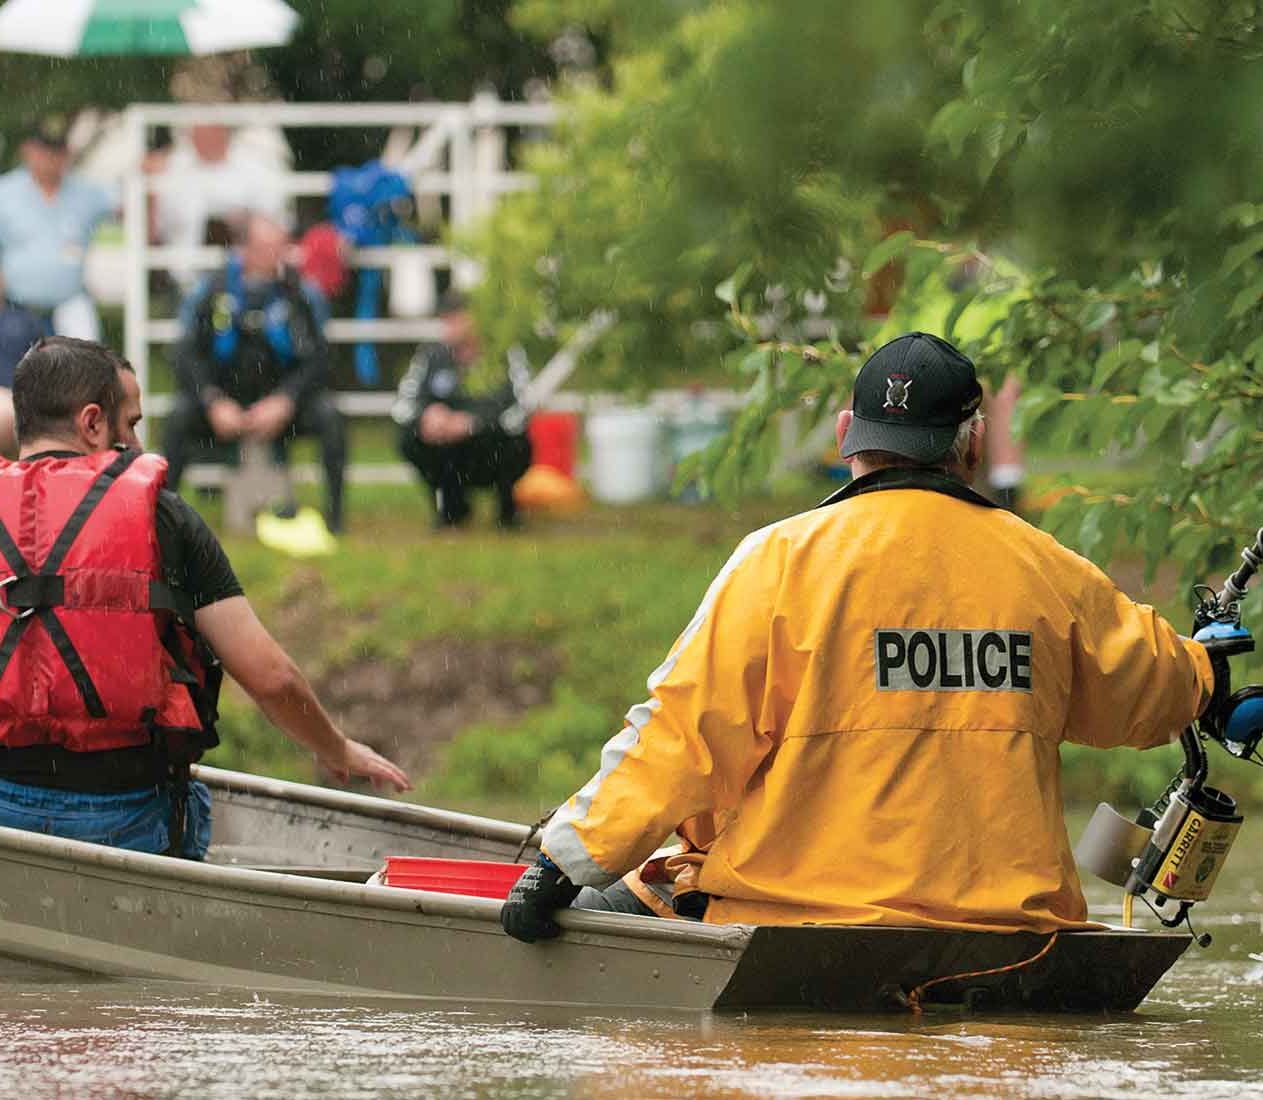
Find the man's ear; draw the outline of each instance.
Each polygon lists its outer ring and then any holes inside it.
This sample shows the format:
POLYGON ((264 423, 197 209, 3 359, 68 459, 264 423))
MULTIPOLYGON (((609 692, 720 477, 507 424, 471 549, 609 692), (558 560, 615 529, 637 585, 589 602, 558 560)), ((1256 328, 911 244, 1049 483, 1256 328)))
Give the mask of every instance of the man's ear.
POLYGON ((966 455, 967 468, 972 471, 977 469, 982 465, 984 457, 984 447, 983 442, 986 431, 986 421, 980 418, 971 425, 970 437, 966 455))
MULTIPOLYGON (((845 438, 853 419, 853 411, 849 409, 844 409, 839 412, 836 424, 836 438, 839 454, 841 454, 845 438)), ((843 458, 842 461, 849 464, 849 459, 843 458)))
POLYGON ((89 403, 79 410, 74 419, 76 433, 80 441, 92 452, 108 449, 110 445, 111 433, 110 425, 103 409, 99 404, 89 403))

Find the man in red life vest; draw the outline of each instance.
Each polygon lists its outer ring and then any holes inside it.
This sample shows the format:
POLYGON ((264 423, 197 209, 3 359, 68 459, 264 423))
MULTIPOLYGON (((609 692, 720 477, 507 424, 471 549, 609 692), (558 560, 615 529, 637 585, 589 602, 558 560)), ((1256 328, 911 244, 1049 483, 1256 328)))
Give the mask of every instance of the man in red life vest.
POLYGON ((335 777, 364 776, 383 788, 408 789, 408 776, 370 748, 343 735, 326 714, 301 672, 256 618, 217 539, 193 509, 164 487, 166 460, 142 452, 134 429, 141 418, 139 387, 129 363, 92 342, 53 337, 37 343, 16 368, 13 389, 20 459, 0 468, 0 824, 138 850, 202 858, 210 839, 209 791, 188 779, 188 764, 217 742, 214 725, 220 662, 287 737, 310 749, 335 777))

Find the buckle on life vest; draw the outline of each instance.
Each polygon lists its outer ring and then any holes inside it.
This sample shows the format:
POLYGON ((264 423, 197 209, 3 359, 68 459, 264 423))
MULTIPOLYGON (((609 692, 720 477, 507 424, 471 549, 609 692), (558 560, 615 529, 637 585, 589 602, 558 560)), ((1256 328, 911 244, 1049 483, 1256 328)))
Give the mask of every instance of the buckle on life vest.
MULTIPOLYGON (((28 607, 19 611, 9 606, 7 601, 0 601, 0 611, 7 615, 15 622, 21 621, 33 615, 36 609, 32 607, 28 607)), ((18 575, 14 574, 0 581, 0 592, 21 579, 18 575)))

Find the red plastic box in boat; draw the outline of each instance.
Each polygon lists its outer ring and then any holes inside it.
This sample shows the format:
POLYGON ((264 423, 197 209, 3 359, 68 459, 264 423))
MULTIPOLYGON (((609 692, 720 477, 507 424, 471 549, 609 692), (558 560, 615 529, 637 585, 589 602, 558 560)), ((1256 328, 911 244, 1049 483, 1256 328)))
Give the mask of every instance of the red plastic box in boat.
POLYGON ((527 868, 527 864, 423 857, 388 857, 380 879, 387 886, 504 900, 518 879, 527 868))

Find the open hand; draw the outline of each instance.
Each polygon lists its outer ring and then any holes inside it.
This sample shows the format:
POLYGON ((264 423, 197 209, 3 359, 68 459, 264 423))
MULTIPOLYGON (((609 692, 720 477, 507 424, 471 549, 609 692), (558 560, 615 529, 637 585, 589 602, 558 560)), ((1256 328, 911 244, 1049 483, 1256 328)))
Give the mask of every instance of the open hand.
POLYGON ((321 762, 339 782, 346 783, 352 775, 369 779, 376 790, 386 789, 400 792, 413 789, 407 773, 363 743, 345 738, 338 755, 322 758, 321 762))

